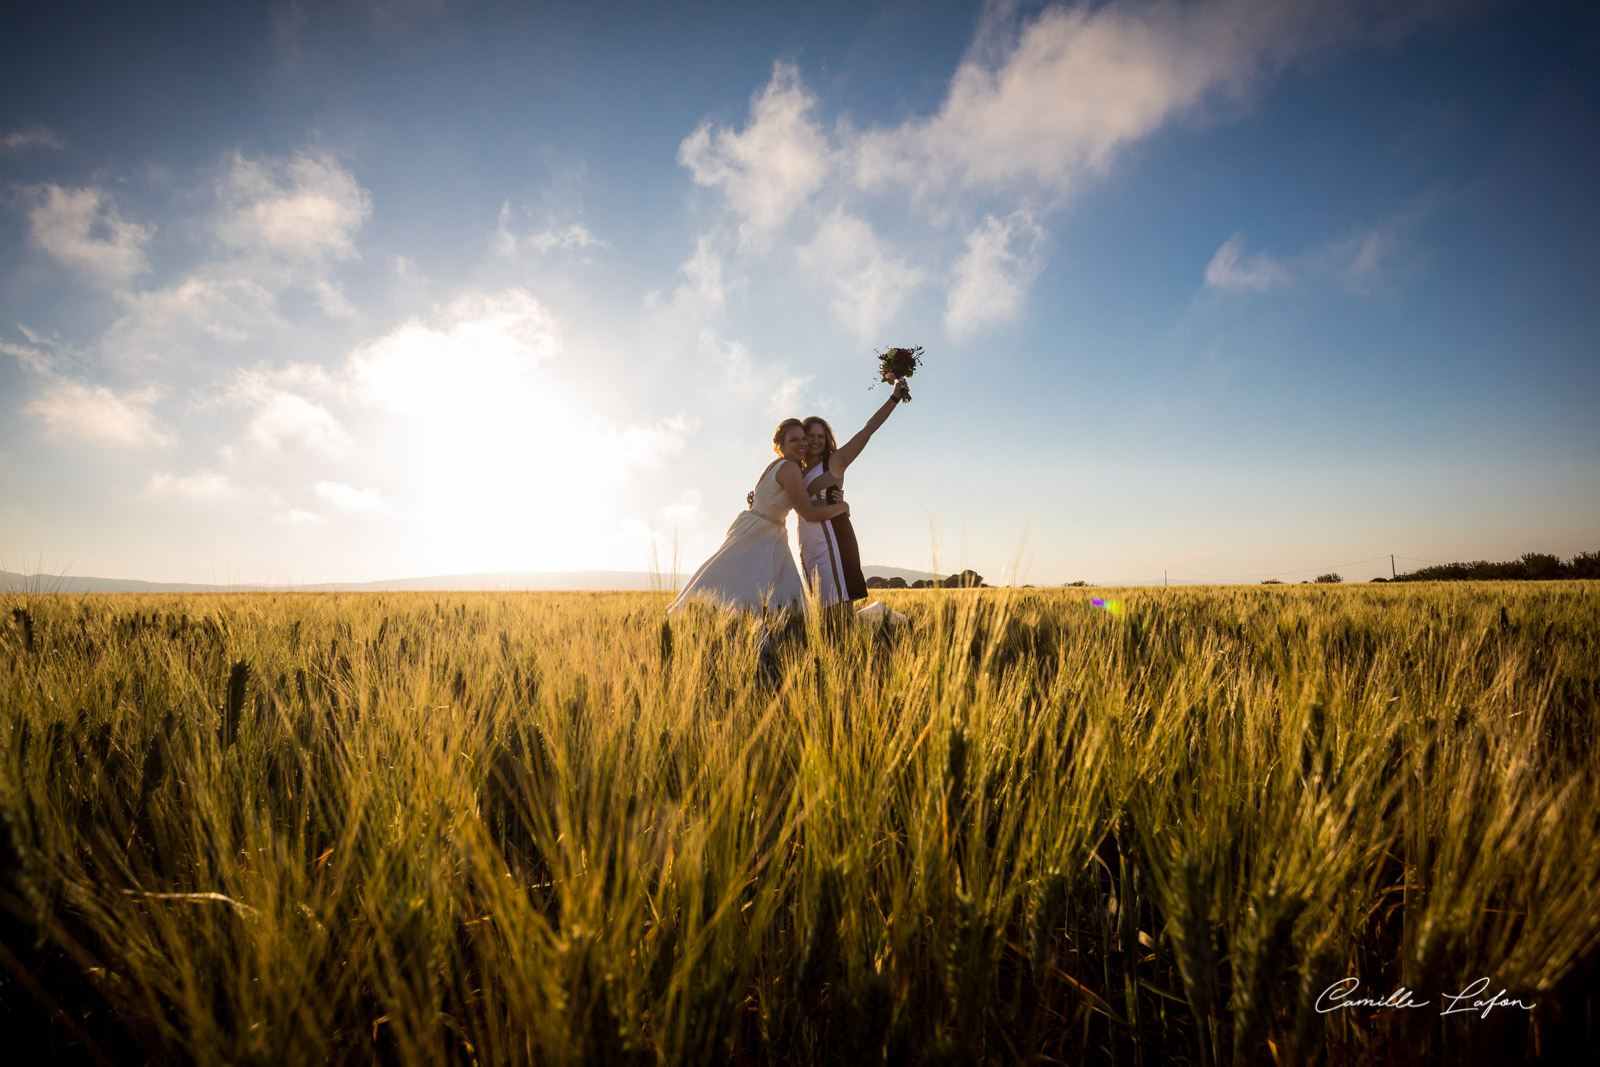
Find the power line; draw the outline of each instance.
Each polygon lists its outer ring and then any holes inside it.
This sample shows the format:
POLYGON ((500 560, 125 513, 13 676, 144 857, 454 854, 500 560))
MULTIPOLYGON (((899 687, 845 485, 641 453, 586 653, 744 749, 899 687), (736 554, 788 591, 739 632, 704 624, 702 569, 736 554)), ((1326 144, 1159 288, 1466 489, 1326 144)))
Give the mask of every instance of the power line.
POLYGON ((1433 564, 1438 562, 1395 554, 1386 554, 1361 560, 1330 565, 1275 572, 1259 572, 1232 574, 1222 574, 1202 572, 1186 572, 1169 570, 1153 571, 1135 578, 1110 581, 1098 581, 1089 584, 1097 586, 1130 586, 1153 580, 1159 577, 1165 581, 1169 575, 1184 578, 1212 578, 1235 579, 1265 578, 1312 573, 1329 573, 1344 568, 1357 566, 1386 559, 1395 560, 1433 564))
POLYGON ((1387 554, 1378 557, 1333 565, 1326 567, 1315 567, 1279 572, 1259 572, 1244 574, 1214 574, 1210 573, 1173 571, 1172 574, 1193 577, 1240 578, 1267 577, 1329 571, 1344 567, 1351 567, 1388 558, 1387 554))
POLYGON ((1149 574, 1140 576, 1136 578, 1111 581, 1091 582, 1090 585, 1103 587, 1108 586, 1135 585, 1161 576, 1162 572, 1152 572, 1149 574))

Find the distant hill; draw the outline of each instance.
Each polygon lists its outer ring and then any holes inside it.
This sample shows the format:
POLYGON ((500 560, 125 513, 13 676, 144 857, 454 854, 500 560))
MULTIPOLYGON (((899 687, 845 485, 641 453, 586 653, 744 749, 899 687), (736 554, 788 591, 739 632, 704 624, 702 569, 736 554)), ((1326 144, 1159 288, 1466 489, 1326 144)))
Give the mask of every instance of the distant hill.
POLYGON ((47 574, 24 575, 0 570, 0 589, 13 593, 129 593, 174 592, 204 592, 258 590, 266 587, 209 585, 181 583, 155 583, 137 580, 66 576, 47 574))
POLYGON ((629 591, 676 588, 686 582, 690 575, 684 574, 655 576, 647 572, 623 571, 581 571, 577 572, 543 572, 485 573, 394 579, 365 583, 335 583, 303 586, 306 591, 435 591, 510 590, 527 591, 629 591))
POLYGON ((324 583, 291 585, 163 583, 128 579, 48 575, 23 575, 0 570, 0 589, 12 592, 67 593, 146 593, 169 592, 192 593, 286 591, 318 592, 325 591, 469 591, 490 590, 543 591, 628 591, 681 586, 689 575, 652 575, 647 572, 615 571, 482 573, 403 578, 357 583, 324 583))
MULTIPOLYGON (((0 570, 0 591, 46 593, 198 593, 286 591, 313 592, 340 591, 453 591, 506 590, 525 591, 632 591, 679 588, 688 581, 689 574, 652 576, 649 572, 596 570, 573 572, 490 572, 389 579, 375 581, 269 585, 234 583, 210 584, 163 582, 86 576, 26 575, 0 570)), ((909 583, 921 579, 943 579, 931 572, 869 564, 862 569, 867 577, 901 577, 909 583)))
POLYGON ((909 583, 918 580, 942 580, 945 576, 929 572, 879 565, 863 565, 863 575, 868 578, 877 577, 887 578, 900 577, 909 583))

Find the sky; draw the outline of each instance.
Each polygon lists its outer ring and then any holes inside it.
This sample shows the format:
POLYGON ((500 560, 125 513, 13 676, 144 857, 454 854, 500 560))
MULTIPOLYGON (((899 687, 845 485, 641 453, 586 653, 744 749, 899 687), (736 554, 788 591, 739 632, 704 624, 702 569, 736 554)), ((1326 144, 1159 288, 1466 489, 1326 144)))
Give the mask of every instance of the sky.
POLYGON ((885 345, 925 347, 911 392, 850 469, 846 491, 865 562, 1026 583, 1299 580, 1332 569, 1356 581, 1429 562, 1600 550, 1600 8, 1591 3, 1224 1, 534 4, 433 0, 29 6, 0 37, 0 563, 10 570, 168 581, 292 584, 490 571, 691 570, 714 550, 770 458, 778 420, 821 413, 846 440, 888 396, 869 388, 885 345))

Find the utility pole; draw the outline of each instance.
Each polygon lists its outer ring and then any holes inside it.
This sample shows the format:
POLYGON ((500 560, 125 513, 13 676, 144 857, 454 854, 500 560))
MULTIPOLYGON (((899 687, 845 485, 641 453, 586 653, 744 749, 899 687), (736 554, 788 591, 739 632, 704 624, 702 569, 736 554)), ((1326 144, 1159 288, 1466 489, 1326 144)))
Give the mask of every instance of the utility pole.
POLYGON ((1164 588, 1168 586, 1168 579, 1167 575, 1168 573, 1166 569, 1164 569, 1163 576, 1163 584, 1164 588))
POLYGON ((1395 555, 1391 554, 1391 580, 1393 580, 1397 577, 1395 567, 1394 556, 1395 555))

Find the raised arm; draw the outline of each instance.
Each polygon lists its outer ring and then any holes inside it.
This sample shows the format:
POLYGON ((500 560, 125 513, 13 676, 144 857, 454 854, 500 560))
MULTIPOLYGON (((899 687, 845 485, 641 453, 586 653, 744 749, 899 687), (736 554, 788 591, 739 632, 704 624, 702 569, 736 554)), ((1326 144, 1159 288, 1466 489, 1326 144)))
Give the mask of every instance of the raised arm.
POLYGON ((876 430, 882 426, 898 403, 903 399, 903 393, 907 390, 903 380, 897 383, 889 399, 869 419, 863 428, 847 442, 834 452, 829 460, 829 469, 833 475, 840 476, 859 455, 876 430))
POLYGON ((799 467, 795 463, 786 461, 780 467, 777 476, 778 483, 785 489, 791 505, 801 518, 811 522, 821 522, 848 514, 849 508, 847 503, 820 505, 813 504, 804 488, 799 467))

